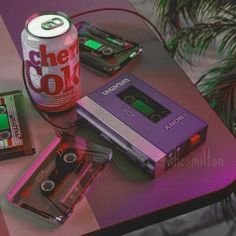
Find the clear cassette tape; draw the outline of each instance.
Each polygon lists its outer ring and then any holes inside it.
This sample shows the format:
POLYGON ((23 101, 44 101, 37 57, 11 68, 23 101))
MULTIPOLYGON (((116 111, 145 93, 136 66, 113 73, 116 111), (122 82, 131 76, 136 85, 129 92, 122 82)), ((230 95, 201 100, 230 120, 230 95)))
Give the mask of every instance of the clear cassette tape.
POLYGON ((108 148, 92 143, 80 137, 64 133, 60 134, 62 135, 56 137, 44 151, 39 156, 33 164, 28 169, 9 192, 7 197, 10 202, 35 213, 54 222, 63 223, 67 218, 71 212, 76 202, 82 199, 88 186, 89 186, 99 172, 101 172, 112 157, 112 151, 108 148))

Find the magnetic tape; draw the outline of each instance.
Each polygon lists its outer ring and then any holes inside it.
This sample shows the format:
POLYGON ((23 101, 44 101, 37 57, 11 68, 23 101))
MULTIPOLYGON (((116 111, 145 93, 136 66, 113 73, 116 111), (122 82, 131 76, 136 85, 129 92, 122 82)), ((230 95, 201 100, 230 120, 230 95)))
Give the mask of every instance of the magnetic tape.
POLYGON ((123 67, 129 62, 141 54, 143 48, 139 44, 125 40, 119 36, 112 34, 97 27, 87 22, 80 22, 75 25, 77 26, 79 37, 80 54, 81 62, 94 68, 104 73, 109 75, 113 75, 119 70, 123 67))
POLYGON ((35 151, 34 147, 31 142, 31 137, 30 132, 27 126, 26 112, 25 111, 23 94, 21 90, 15 90, 17 91, 6 92, 0 94, 0 160, 11 158, 18 156, 27 155, 33 154, 35 151))
POLYGON ((44 151, 40 154, 38 158, 19 180, 13 188, 8 192, 8 200, 17 205, 54 222, 63 223, 67 218, 71 212, 75 203, 81 199, 84 195, 86 190, 90 185, 94 179, 105 167, 107 162, 111 160, 112 154, 111 150, 102 146, 89 142, 82 138, 77 136, 73 136, 69 134, 64 133, 55 138, 44 151))

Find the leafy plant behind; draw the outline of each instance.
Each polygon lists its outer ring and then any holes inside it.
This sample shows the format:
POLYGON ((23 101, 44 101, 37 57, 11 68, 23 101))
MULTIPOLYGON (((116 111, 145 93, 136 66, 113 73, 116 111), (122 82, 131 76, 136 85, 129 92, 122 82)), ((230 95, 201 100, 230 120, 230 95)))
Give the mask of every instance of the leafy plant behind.
POLYGON ((197 87, 212 107, 217 113, 232 133, 236 136, 236 49, 236 0, 203 0, 156 0, 154 5, 161 20, 163 29, 167 30, 169 26, 174 35, 168 40, 167 44, 172 54, 177 58, 184 59, 189 62, 193 56, 200 56, 205 54, 207 50, 212 44, 216 45, 217 54, 221 59, 215 67, 210 69, 198 79, 197 87))

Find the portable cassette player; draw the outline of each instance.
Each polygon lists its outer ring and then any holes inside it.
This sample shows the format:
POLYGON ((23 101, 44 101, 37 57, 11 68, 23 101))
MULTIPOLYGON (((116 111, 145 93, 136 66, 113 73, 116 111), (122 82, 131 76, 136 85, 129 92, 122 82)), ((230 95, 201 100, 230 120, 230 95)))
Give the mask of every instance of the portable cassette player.
POLYGON ((77 103, 77 111, 78 117, 82 117, 101 132, 101 136, 123 149, 126 154, 137 162, 153 177, 158 176, 175 164, 179 160, 196 148, 205 141, 207 132, 207 124, 199 118, 159 92, 141 80, 129 73, 124 73, 98 89, 81 99, 77 103))

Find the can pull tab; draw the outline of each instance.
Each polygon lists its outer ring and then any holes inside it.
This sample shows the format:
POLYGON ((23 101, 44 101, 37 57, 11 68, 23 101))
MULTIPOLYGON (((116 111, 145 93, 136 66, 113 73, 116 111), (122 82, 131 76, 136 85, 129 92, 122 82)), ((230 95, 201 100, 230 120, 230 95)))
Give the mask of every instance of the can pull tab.
POLYGON ((61 18, 55 17, 42 23, 41 26, 44 30, 50 30, 58 27, 64 24, 63 20, 61 18))

